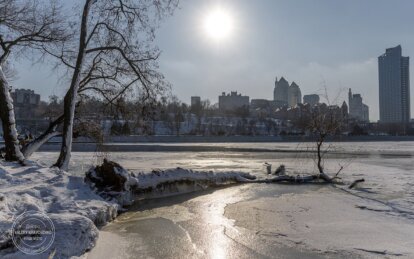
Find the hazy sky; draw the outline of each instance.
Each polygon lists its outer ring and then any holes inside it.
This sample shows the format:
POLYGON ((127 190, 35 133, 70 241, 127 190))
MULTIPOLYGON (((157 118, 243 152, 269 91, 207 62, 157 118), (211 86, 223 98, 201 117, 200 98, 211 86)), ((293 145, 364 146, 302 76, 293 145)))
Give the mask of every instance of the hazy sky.
MULTIPOLYGON (((347 89, 351 87, 354 93, 361 93, 364 101, 370 108, 370 120, 378 120, 378 80, 377 57, 385 52, 385 48, 402 44, 403 55, 414 57, 414 32, 412 27, 414 23, 414 1, 410 0, 257 0, 229 0, 225 1, 211 0, 181 0, 180 7, 173 16, 165 20, 157 35, 157 43, 163 52, 160 58, 160 69, 173 86, 172 92, 188 104, 191 95, 197 95, 214 103, 218 101, 218 96, 221 92, 238 91, 253 98, 262 98, 273 99, 274 78, 284 76, 289 82, 294 81, 301 87, 302 94, 323 93, 323 86, 325 83, 333 101, 339 93, 341 103, 347 96, 347 89), (220 5, 232 18, 235 28, 225 40, 217 42, 208 37, 204 25, 206 15, 220 5)), ((67 85, 56 82, 55 74, 46 67, 22 62, 17 66, 20 78, 14 83, 15 87, 31 88, 42 94, 42 100, 53 94, 62 95, 67 85)), ((414 100, 414 90, 411 90, 411 100, 414 100)), ((411 108, 412 118, 414 114, 414 104, 411 108)), ((413 68, 411 68, 411 78, 413 78, 413 68)))

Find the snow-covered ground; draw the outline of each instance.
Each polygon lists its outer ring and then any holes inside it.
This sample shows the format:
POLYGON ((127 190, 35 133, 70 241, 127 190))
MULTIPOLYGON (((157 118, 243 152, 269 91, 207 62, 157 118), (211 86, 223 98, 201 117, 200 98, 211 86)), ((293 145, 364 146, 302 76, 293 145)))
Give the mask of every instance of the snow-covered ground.
MULTIPOLYGON (((120 175, 126 179, 124 190, 117 195, 117 199, 109 199, 105 200, 97 194, 98 190, 91 187, 90 182, 86 183, 81 175, 72 175, 62 170, 42 166, 35 162, 28 162, 27 166, 21 166, 15 163, 8 163, 0 161, 0 234, 0 254, 2 258, 34 258, 16 249, 12 241, 12 230, 13 224, 17 217, 25 212, 34 211, 43 213, 52 220, 55 230, 54 242, 46 251, 38 255, 37 258, 47 258, 52 254, 57 258, 66 258, 74 256, 81 256, 86 252, 93 248, 99 235, 97 227, 101 226, 114 219, 125 204, 131 204, 133 200, 146 193, 156 192, 156 195, 169 195, 173 193, 189 191, 188 186, 196 187, 200 184, 202 189, 212 185, 216 185, 246 181, 256 178, 245 173, 239 172, 198 172, 180 168, 163 171, 155 171, 148 173, 131 174, 121 167, 115 167, 116 174, 120 175), (184 185, 182 189, 177 189, 176 183, 184 185)), ((95 178, 99 178, 92 169, 91 171, 95 178)))
POLYGON ((52 221, 55 227, 55 238, 51 247, 44 253, 36 258, 47 258, 54 250, 57 258, 65 258, 71 256, 80 256, 93 247, 98 237, 99 233, 97 226, 101 226, 116 217, 120 206, 114 202, 106 201, 96 194, 84 183, 82 178, 54 168, 43 167, 34 162, 24 167, 11 163, 0 162, 0 227, 1 231, 0 244, 2 248, 0 252, 0 258, 33 258, 33 256, 27 255, 16 249, 11 241, 11 227, 16 217, 27 211, 38 211, 46 214, 52 221))

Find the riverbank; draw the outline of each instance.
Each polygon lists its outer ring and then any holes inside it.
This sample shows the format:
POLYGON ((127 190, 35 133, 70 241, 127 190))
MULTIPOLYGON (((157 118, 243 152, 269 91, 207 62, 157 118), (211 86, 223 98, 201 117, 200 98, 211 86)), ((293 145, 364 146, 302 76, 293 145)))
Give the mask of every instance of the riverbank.
MULTIPOLYGON (((270 136, 212 136, 190 135, 182 135, 178 136, 174 135, 154 135, 150 136, 138 135, 133 135, 129 136, 106 136, 103 143, 113 145, 126 143, 130 144, 149 143, 198 143, 293 143, 314 142, 314 138, 305 136, 284 135, 270 136)), ((351 136, 341 135, 327 138, 326 142, 389 142, 396 141, 400 142, 407 141, 414 141, 414 136, 373 136, 369 135, 365 136, 351 136)), ((87 150, 96 148, 96 143, 91 139, 83 137, 74 138, 74 148, 78 148, 83 145, 87 150)), ((61 137, 55 137, 41 147, 41 151, 54 151, 61 146, 60 145, 61 137)), ((4 145, 4 141, 0 141, 0 146, 4 145)))
MULTIPOLYGON (((146 142, 140 143, 120 143, 114 142, 102 144, 98 148, 95 143, 83 143, 75 142, 73 145, 73 152, 97 152, 107 153, 134 152, 226 152, 230 153, 232 152, 255 153, 260 152, 277 153, 311 153, 315 151, 316 146, 314 142, 268 142, 264 143, 256 142, 238 142, 228 143, 224 142, 204 143, 163 143, 159 142, 155 143, 146 142)), ((414 156, 414 151, 411 147, 414 141, 382 142, 327 142, 326 146, 330 148, 330 154, 341 154, 351 153, 355 155, 367 155, 371 154, 392 155, 397 155, 414 156)), ((60 151, 60 143, 52 142, 44 145, 40 148, 39 152, 56 152, 60 151)))
MULTIPOLYGON (((173 135, 163 135, 145 136, 137 135, 135 136, 111 136, 106 138, 105 142, 124 143, 218 143, 222 142, 229 143, 247 143, 256 142, 260 143, 267 142, 305 142, 314 141, 314 137, 295 135, 260 136, 212 136, 190 135, 175 136, 173 135)), ((414 141, 414 136, 373 136, 369 135, 365 136, 355 136, 339 135, 327 139, 327 142, 331 141, 358 142, 398 141, 414 141)))
POLYGON ((216 173, 209 171, 197 172, 180 168, 163 171, 157 171, 135 174, 129 172, 116 163, 106 162, 101 166, 89 170, 86 178, 82 175, 74 175, 56 168, 45 167, 35 162, 27 161, 25 167, 15 163, 0 161, 0 258, 34 258, 68 258, 81 256, 94 247, 99 235, 98 228, 113 220, 123 210, 125 205, 129 205, 136 200, 152 197, 161 197, 233 183, 253 180, 255 177, 243 172, 222 172, 216 173))

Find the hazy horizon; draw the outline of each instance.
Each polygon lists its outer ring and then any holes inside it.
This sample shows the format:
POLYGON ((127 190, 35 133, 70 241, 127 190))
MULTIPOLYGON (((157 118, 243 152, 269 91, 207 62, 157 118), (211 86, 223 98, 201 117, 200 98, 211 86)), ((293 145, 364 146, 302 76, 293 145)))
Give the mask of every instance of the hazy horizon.
MULTIPOLYGON (((159 61, 161 71, 172 85, 172 92, 181 100, 189 104, 191 96, 199 96, 203 99, 210 99, 212 103, 216 103, 221 92, 237 91, 254 99, 258 98, 273 99, 274 78, 283 76, 290 82, 294 81, 300 86, 302 94, 323 93, 323 85, 327 86, 332 99, 341 92, 339 103, 347 99, 348 88, 352 88, 354 93, 360 93, 370 109, 370 120, 375 121, 379 118, 378 109, 378 72, 377 57, 384 53, 386 48, 402 45, 404 56, 414 56, 414 35, 410 33, 414 18, 412 14, 414 2, 408 0, 392 1, 359 1, 355 0, 341 1, 316 0, 276 1, 269 0, 251 1, 245 0, 207 1, 197 0, 193 1, 181 1, 179 10, 171 17, 166 18, 158 32, 156 42, 162 51, 159 61), (228 38, 219 42, 212 41, 206 34, 203 24, 207 12, 219 5, 231 15, 234 25, 234 29, 228 38)), ((29 62, 21 61, 15 65, 19 78, 11 84, 17 88, 30 88, 41 94, 44 101, 52 94, 62 96, 68 86, 64 81, 57 81, 56 72, 52 71, 50 66, 33 65, 29 62)), ((411 104, 411 114, 414 114, 414 106, 411 104)), ((411 101, 414 93, 411 89, 411 101)), ((413 75, 412 68, 409 74, 413 75)))

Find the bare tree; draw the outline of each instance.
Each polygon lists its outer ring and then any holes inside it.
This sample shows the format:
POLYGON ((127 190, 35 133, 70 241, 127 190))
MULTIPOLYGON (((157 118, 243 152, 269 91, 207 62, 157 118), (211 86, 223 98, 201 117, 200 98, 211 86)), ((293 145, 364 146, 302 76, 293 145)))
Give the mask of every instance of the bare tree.
POLYGON ((202 132, 202 120, 207 116, 209 111, 211 107, 210 102, 208 99, 200 101, 200 104, 195 106, 192 112, 196 115, 197 121, 196 134, 201 134, 202 132))
POLYGON ((337 181, 339 173, 345 168, 346 164, 339 163, 339 170, 332 177, 325 172, 324 163, 324 159, 326 154, 331 151, 333 147, 329 145, 326 147, 324 146, 327 139, 339 134, 344 124, 344 117, 341 108, 336 105, 332 105, 320 104, 320 105, 312 107, 308 112, 307 116, 303 118, 304 129, 314 138, 316 149, 312 149, 312 154, 315 154, 316 158, 314 160, 318 169, 318 173, 315 174, 295 175, 282 174, 268 181, 273 182, 307 183, 320 182, 321 179, 327 183, 332 183, 337 184, 342 182, 337 181))
POLYGON ((3 126, 6 153, 5 158, 10 161, 19 161, 23 162, 24 158, 20 150, 15 122, 13 102, 10 93, 10 88, 8 80, 4 72, 3 68, 11 55, 17 55, 32 50, 38 50, 42 51, 43 46, 64 41, 66 38, 65 30, 61 22, 61 18, 60 10, 57 4, 53 1, 48 4, 40 4, 40 2, 35 0, 26 1, 10 0, 0 0, 0 115, 3 126))
MULTIPOLYGON (((178 4, 178 0, 145 0, 141 1, 127 0, 84 0, 80 20, 72 23, 74 30, 73 40, 55 48, 44 47, 43 50, 57 58, 59 63, 67 67, 71 74, 70 86, 64 98, 64 114, 53 121, 45 134, 34 141, 38 143, 45 143, 50 136, 56 135, 57 126, 63 123, 62 143, 60 155, 55 165, 67 170, 70 158, 76 105, 79 96, 96 93, 109 103, 114 104, 116 99, 124 95, 134 87, 140 96, 144 96, 144 101, 153 100, 168 87, 162 75, 157 70, 158 66, 156 62, 161 52, 152 44, 159 21, 167 14, 171 13, 178 4)), ((39 145, 34 145, 27 154, 32 153, 39 145)))
POLYGON ((177 136, 181 135, 180 134, 181 124, 184 120, 184 116, 185 110, 184 104, 175 96, 172 96, 170 102, 167 106, 168 117, 167 121, 167 125, 169 128, 171 132, 171 134, 174 134, 174 130, 177 136))
POLYGON ((340 108, 335 106, 330 106, 322 105, 314 108, 311 112, 309 123, 306 129, 315 137, 316 147, 316 153, 317 157, 316 162, 319 173, 320 178, 328 182, 332 182, 333 179, 326 174, 324 170, 323 161, 324 156, 328 150, 323 148, 324 143, 328 137, 338 134, 343 125, 343 118, 340 108))

